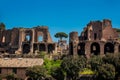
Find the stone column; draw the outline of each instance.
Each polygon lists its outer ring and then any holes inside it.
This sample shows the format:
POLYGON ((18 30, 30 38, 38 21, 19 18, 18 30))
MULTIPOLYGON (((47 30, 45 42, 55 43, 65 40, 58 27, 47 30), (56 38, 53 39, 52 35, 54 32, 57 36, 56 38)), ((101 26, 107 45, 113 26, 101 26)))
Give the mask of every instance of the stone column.
POLYGON ((20 29, 19 32, 19 47, 18 51, 22 52, 22 43, 24 40, 25 35, 23 29, 20 29))
POLYGON ((48 53, 48 44, 46 43, 45 45, 46 49, 46 53, 48 53))
POLYGON ((22 44, 21 41, 22 43, 22 31, 20 29, 19 34, 19 51, 22 51, 22 46, 21 48, 22 44))
POLYGON ((78 53, 78 42, 74 41, 73 41, 72 45, 73 43, 73 55, 77 55, 78 53))
POLYGON ((119 44, 115 44, 114 47, 114 52, 115 54, 119 53, 119 44))
POLYGON ((100 42, 100 55, 102 56, 106 55, 104 53, 104 47, 105 43, 104 42, 100 42))
POLYGON ((31 45, 30 52, 33 53, 34 45, 34 37, 35 39, 34 34, 34 29, 32 29, 32 38, 31 45))
POLYGON ((91 54, 90 47, 90 43, 88 42, 86 42, 85 47, 85 54, 87 58, 90 58, 91 54))
POLYGON ((69 45, 70 50, 69 48, 69 53, 73 55, 77 55, 78 53, 78 49, 77 51, 78 47, 77 49, 79 41, 78 36, 78 32, 71 32, 69 35, 69 39, 70 47, 69 45))

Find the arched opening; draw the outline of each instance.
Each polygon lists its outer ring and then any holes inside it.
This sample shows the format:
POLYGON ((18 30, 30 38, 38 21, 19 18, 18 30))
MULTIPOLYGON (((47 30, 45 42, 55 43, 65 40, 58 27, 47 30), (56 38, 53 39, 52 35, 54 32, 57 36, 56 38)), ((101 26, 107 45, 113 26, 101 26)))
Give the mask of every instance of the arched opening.
POLYGON ((100 45, 97 43, 95 42, 91 44, 91 53, 95 55, 99 55, 100 53, 100 45))
POLYGON ((25 37, 25 41, 31 41, 31 36, 30 35, 26 35, 25 37))
POLYGON ((119 46, 119 49, 118 49, 120 53, 120 44, 119 46))
POLYGON ((46 49, 45 44, 40 44, 39 47, 39 51, 46 51, 46 49))
POLYGON ((114 53, 114 45, 111 43, 109 42, 105 44, 104 49, 104 54, 109 53, 114 53))
POLYGON ((23 47, 23 54, 26 54, 30 52, 30 45, 28 44, 24 44, 23 47))
POLYGON ((4 44, 5 40, 5 36, 2 37, 2 41, 4 44))
POLYGON ((37 49, 38 51, 38 45, 36 44, 34 44, 33 47, 34 48, 33 51, 34 53, 37 49))
POLYGON ((79 43, 78 46, 78 55, 85 55, 85 43, 79 43))
POLYGON ((43 40, 43 36, 38 36, 38 42, 42 42, 43 40))
POLYGON ((53 44, 49 44, 48 47, 48 53, 53 53, 53 50, 55 50, 55 45, 53 44))

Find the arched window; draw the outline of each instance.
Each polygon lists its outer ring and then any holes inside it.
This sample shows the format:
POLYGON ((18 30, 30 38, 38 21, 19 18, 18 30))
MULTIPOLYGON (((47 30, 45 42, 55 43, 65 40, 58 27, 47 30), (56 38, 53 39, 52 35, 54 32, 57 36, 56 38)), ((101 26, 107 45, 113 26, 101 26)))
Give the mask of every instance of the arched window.
POLYGON ((42 42, 43 40, 43 36, 38 36, 38 42, 42 42))
POLYGON ((30 52, 30 45, 28 44, 24 44, 23 47, 23 54, 26 54, 30 52))
POLYGON ((111 43, 109 42, 105 44, 104 47, 104 51, 105 55, 107 53, 114 53, 114 45, 111 43))
POLYGON ((46 49, 45 44, 40 44, 39 47, 39 51, 45 51, 46 49))
POLYGON ((78 55, 85 55, 85 43, 79 43, 78 46, 78 55))
POLYGON ((100 45, 97 43, 95 42, 91 44, 91 53, 95 55, 99 55, 100 53, 100 45))
POLYGON ((25 37, 25 41, 31 41, 31 37, 30 34, 26 34, 25 37))
POLYGON ((53 53, 53 50, 55 50, 55 45, 53 44, 49 44, 48 47, 48 53, 53 53))

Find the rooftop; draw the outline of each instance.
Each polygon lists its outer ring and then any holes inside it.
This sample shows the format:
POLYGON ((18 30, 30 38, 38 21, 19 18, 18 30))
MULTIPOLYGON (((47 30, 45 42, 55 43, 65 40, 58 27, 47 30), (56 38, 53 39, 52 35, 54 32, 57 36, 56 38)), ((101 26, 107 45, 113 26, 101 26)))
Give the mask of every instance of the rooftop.
POLYGON ((0 58, 0 67, 5 67, 3 68, 12 67, 10 68, 17 67, 24 68, 25 67, 29 67, 37 65, 42 65, 43 63, 43 59, 39 58, 0 58))

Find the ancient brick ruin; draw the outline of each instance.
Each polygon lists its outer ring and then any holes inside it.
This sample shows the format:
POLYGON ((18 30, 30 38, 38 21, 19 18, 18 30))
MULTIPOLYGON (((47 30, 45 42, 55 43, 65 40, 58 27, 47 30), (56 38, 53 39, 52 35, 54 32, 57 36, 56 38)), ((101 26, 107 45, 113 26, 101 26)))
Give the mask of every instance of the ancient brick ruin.
MULTIPOLYGON (((107 53, 116 53, 120 52, 120 39, 119 41, 120 36, 118 34, 115 29, 112 28, 112 25, 110 20, 106 19, 102 20, 104 21, 92 21, 88 24, 87 25, 82 32, 80 36, 78 36, 78 32, 71 32, 69 36, 69 53, 75 55, 84 55, 88 57, 93 54, 96 55, 103 55, 107 53)), ((44 26, 36 26, 38 27, 28 28, 15 28, 7 30, 0 30, 0 53, 2 53, 6 52, 12 54, 16 53, 20 53, 24 54, 33 53, 33 54, 37 51, 42 52, 40 51, 44 51, 48 53, 53 53, 59 51, 57 48, 57 44, 56 43, 52 41, 50 34, 48 30, 48 27, 44 26)), ((66 43, 65 41, 64 43, 66 43)))
POLYGON ((36 50, 41 51, 46 51, 47 53, 51 53, 55 51, 56 51, 56 45, 52 40, 50 34, 48 30, 48 27, 44 26, 36 26, 38 27, 30 28, 15 28, 8 30, 1 30, 0 33, 0 52, 2 53, 7 52, 12 54, 13 52, 13 54, 16 53, 21 53, 26 54, 31 53, 35 53, 36 50))
POLYGON ((120 38, 118 34, 115 29, 112 28, 112 25, 110 20, 106 19, 102 20, 104 21, 92 21, 86 26, 88 27, 85 27, 80 36, 78 36, 78 32, 71 32, 69 36, 69 50, 70 54, 75 55, 85 55, 86 57, 90 57, 92 54, 97 55, 103 55, 107 53, 116 53, 120 52, 120 43, 119 38, 120 38))

